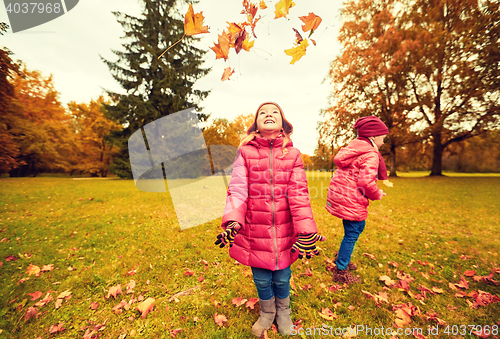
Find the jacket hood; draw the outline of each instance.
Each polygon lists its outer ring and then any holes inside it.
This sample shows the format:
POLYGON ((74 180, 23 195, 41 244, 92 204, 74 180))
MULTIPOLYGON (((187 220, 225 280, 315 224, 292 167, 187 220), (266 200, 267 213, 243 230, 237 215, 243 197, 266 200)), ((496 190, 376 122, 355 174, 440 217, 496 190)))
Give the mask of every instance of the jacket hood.
MULTIPOLYGON (((257 147, 270 147, 271 143, 271 140, 274 140, 273 145, 273 147, 280 147, 283 145, 284 139, 282 134, 280 134, 274 139, 266 139, 259 135, 255 136, 255 138, 249 142, 248 143, 248 144, 253 145, 257 147)), ((287 148, 288 146, 293 147, 293 143, 291 139, 287 144, 287 148)))
POLYGON ((334 162, 339 168, 343 168, 347 167, 359 156, 366 153, 372 152, 376 152, 375 148, 367 141, 358 139, 354 139, 354 140, 350 142, 348 146, 341 148, 340 150, 334 158, 334 162))

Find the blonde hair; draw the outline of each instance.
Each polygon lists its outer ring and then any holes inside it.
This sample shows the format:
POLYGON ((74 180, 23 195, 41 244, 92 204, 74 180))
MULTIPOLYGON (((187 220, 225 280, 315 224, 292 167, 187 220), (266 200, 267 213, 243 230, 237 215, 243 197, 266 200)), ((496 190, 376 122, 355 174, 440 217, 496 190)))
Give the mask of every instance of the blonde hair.
POLYGON ((286 119, 280 106, 273 102, 265 102, 259 106, 256 112, 254 122, 247 131, 247 135, 244 137, 240 143, 239 148, 247 144, 257 136, 261 136, 260 132, 257 129, 256 121, 257 119, 258 113, 261 107, 267 104, 271 104, 276 106, 279 110, 281 115, 283 127, 281 131, 284 137, 282 148, 282 156, 279 157, 282 158, 289 152, 286 146, 291 140, 290 136, 293 132, 293 127, 286 119))

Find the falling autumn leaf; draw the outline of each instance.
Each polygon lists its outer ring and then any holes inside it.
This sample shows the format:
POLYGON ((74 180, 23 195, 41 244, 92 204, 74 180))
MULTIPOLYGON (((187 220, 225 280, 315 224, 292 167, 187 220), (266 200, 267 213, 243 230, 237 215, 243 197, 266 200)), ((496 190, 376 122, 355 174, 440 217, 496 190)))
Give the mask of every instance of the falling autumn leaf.
POLYGON ((234 74, 234 70, 233 70, 229 67, 225 68, 225 69, 221 78, 221 82, 222 81, 228 80, 231 75, 234 74))
POLYGON ((230 44, 230 38, 229 34, 225 31, 224 32, 223 30, 222 35, 218 35, 218 43, 214 43, 214 47, 210 47, 216 54, 216 59, 224 58, 226 60, 228 59, 230 44))
POLYGON ((294 28, 292 28, 295 33, 296 39, 296 43, 299 44, 301 43, 303 39, 300 33, 294 28))
POLYGON ((295 3, 291 0, 281 0, 275 4, 275 19, 282 17, 286 17, 289 13, 289 9, 295 5, 295 3))
POLYGON ((151 297, 148 298, 136 307, 136 309, 140 311, 142 315, 141 318, 145 318, 149 312, 153 309, 154 305, 155 299, 151 297))
POLYGON ((215 313, 214 315, 214 319, 215 323, 221 327, 222 327, 224 322, 227 322, 227 320, 226 316, 219 314, 215 313))
POLYGON ((301 26, 304 33, 310 30, 315 31, 318 27, 322 21, 322 19, 318 16, 311 12, 306 16, 299 17, 299 19, 305 24, 301 26))
POLYGON ((37 291, 33 293, 28 293, 28 295, 30 295, 32 297, 31 300, 36 300, 40 297, 42 296, 42 292, 38 291, 37 291))
POLYGON ((209 33, 208 26, 203 26, 203 21, 204 19, 203 12, 197 13, 195 14, 192 6, 190 3, 188 10, 185 15, 184 31, 185 35, 190 36, 203 33, 209 33))
POLYGON ((267 6, 264 1, 265 0, 260 0, 259 7, 262 11, 263 10, 267 8, 267 6))
POLYGON ((307 39, 304 39, 300 44, 295 47, 288 49, 285 50, 285 54, 293 57, 291 61, 290 64, 294 64, 294 63, 302 58, 306 53, 306 48, 308 47, 308 43, 307 39))

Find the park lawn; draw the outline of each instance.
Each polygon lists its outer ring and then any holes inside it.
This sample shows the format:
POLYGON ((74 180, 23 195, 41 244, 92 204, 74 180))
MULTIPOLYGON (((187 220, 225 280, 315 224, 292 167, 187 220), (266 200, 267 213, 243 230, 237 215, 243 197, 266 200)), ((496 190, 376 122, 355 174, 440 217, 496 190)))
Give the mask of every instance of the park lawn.
MULTIPOLYGON (((258 302, 252 310, 244 301, 257 297, 250 269, 237 263, 228 256, 226 248, 220 249, 212 244, 220 231, 220 219, 181 231, 169 193, 148 193, 137 190, 131 180, 78 180, 45 177, 41 178, 0 178, 0 338, 134 338, 253 338, 250 328, 258 317, 258 302), (148 298, 154 298, 154 309, 142 317, 136 307, 148 298), (108 295, 120 284, 123 294, 108 295), (128 294, 126 286, 135 280, 135 286, 128 294)), ((353 261, 358 264, 362 283, 350 286, 337 285, 331 279, 332 260, 343 236, 341 221, 328 214, 324 208, 330 176, 328 172, 308 172, 311 202, 318 229, 328 240, 319 244, 321 255, 309 260, 298 261, 293 265, 292 304, 292 320, 305 331, 316 328, 316 337, 328 337, 317 329, 325 324, 329 334, 349 327, 358 329, 357 337, 392 338, 386 334, 375 335, 399 324, 404 330, 421 329, 425 338, 477 338, 472 327, 457 327, 452 325, 489 325, 489 331, 498 331, 500 308, 499 220, 500 177, 403 177, 392 179, 394 187, 381 186, 388 194, 383 200, 371 203, 366 227, 355 249, 353 261), (434 328, 439 325, 439 335, 428 335, 429 326, 434 328), (385 282, 380 280, 383 275, 391 278, 385 282), (376 333, 367 336, 370 329, 376 333)), ((269 338, 281 338, 279 334, 269 330, 269 338)), ((398 338, 419 336, 398 335, 398 338)))

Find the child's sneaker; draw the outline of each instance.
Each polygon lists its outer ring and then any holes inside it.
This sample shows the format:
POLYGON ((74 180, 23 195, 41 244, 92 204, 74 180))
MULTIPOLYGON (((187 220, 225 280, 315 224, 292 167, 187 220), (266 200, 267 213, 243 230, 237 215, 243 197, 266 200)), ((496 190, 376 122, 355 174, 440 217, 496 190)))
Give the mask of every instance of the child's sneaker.
MULTIPOLYGON (((347 267, 348 270, 352 270, 353 271, 357 269, 357 265, 351 262, 350 261, 347 267)), ((334 259, 334 262, 336 262, 338 257, 338 254, 337 254, 334 259)))
POLYGON ((351 284, 360 282, 362 280, 361 279, 355 276, 351 275, 351 273, 349 273, 349 270, 341 270, 336 267, 335 267, 333 271, 333 280, 339 283, 347 284, 351 284))

